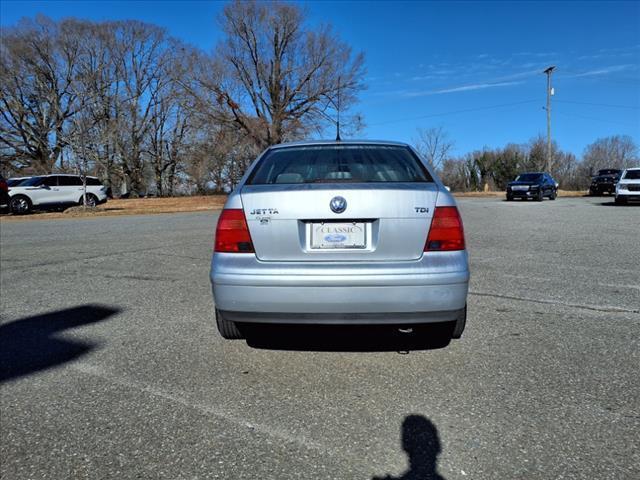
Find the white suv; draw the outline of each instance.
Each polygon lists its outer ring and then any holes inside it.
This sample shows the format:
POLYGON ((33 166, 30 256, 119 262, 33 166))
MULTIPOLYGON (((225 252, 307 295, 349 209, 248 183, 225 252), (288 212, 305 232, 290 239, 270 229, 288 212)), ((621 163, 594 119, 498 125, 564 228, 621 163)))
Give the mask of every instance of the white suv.
POLYGON ((625 204, 629 201, 640 201, 640 168, 631 168, 624 170, 616 186, 615 197, 615 204, 625 204))
MULTIPOLYGON (((18 214, 25 214, 36 208, 48 208, 82 204, 83 200, 83 183, 81 177, 77 175, 55 174, 49 175, 32 177, 9 189, 11 212, 18 214)), ((87 205, 94 206, 107 201, 107 188, 103 186, 99 179, 95 177, 87 177, 87 205)))

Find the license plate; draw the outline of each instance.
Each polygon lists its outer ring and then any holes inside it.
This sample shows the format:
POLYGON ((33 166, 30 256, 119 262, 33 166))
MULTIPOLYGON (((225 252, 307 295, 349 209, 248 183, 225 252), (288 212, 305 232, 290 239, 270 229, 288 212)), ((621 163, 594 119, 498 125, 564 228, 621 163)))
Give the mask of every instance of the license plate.
POLYGON ((513 186, 512 189, 514 191, 525 191, 529 190, 529 187, 527 186, 513 186))
POLYGON ((346 222, 342 223, 334 222, 326 222, 322 223, 311 223, 311 249, 343 249, 366 248, 366 222, 346 222))

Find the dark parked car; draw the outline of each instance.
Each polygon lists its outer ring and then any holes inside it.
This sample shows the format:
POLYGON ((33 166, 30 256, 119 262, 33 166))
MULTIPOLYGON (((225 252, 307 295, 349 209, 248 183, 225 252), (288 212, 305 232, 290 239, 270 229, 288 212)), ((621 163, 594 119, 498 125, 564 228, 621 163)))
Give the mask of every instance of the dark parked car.
POLYGON ((622 170, 616 169, 600 169, 596 175, 592 177, 592 181, 589 190, 589 194, 594 196, 606 194, 615 194, 616 184, 619 182, 622 170))
POLYGON ((507 186, 506 193, 506 198, 508 202, 517 198, 526 199, 534 199, 538 201, 543 201, 543 197, 547 197, 551 200, 555 200, 557 196, 558 183, 552 178, 550 174, 542 172, 532 172, 519 174, 514 181, 510 182, 507 186))

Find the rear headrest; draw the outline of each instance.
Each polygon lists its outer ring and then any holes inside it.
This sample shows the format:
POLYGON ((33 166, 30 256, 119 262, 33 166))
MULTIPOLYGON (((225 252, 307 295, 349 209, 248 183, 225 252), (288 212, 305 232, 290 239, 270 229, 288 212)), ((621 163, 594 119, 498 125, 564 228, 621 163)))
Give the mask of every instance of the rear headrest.
POLYGON ((277 176, 276 179, 275 183, 303 183, 304 179, 302 175, 298 173, 284 173, 277 176))
POLYGON ((382 181, 393 182, 398 181, 402 177, 399 171, 395 170, 386 170, 382 171, 377 171, 375 175, 377 181, 382 181))
POLYGON ((352 175, 350 172, 342 171, 333 171, 328 173, 325 177, 325 179, 347 180, 348 180, 352 179, 352 175))

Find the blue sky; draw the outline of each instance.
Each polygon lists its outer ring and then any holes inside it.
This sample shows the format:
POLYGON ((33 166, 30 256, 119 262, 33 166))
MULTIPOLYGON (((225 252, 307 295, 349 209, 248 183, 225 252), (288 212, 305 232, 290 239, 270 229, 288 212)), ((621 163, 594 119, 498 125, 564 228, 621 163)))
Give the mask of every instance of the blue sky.
MULTIPOLYGON (((561 147, 580 156, 585 146, 600 137, 617 134, 628 134, 640 145, 640 2, 363 2, 306 1, 299 3, 307 9, 310 25, 329 23, 354 50, 366 53, 367 86, 356 109, 363 114, 367 126, 361 137, 409 141, 416 137, 416 128, 442 126, 456 143, 455 154, 462 154, 484 146, 497 147, 510 142, 521 143, 546 132, 545 91, 546 80, 542 70, 550 65, 558 66, 553 79, 556 94, 553 98, 553 135, 561 147)), ((40 13, 56 19, 71 16, 96 20, 133 18, 165 26, 172 35, 209 51, 220 38, 215 19, 225 3, 210 1, 27 1, 1 0, 0 17, 2 26, 15 24, 19 18, 40 13)))

